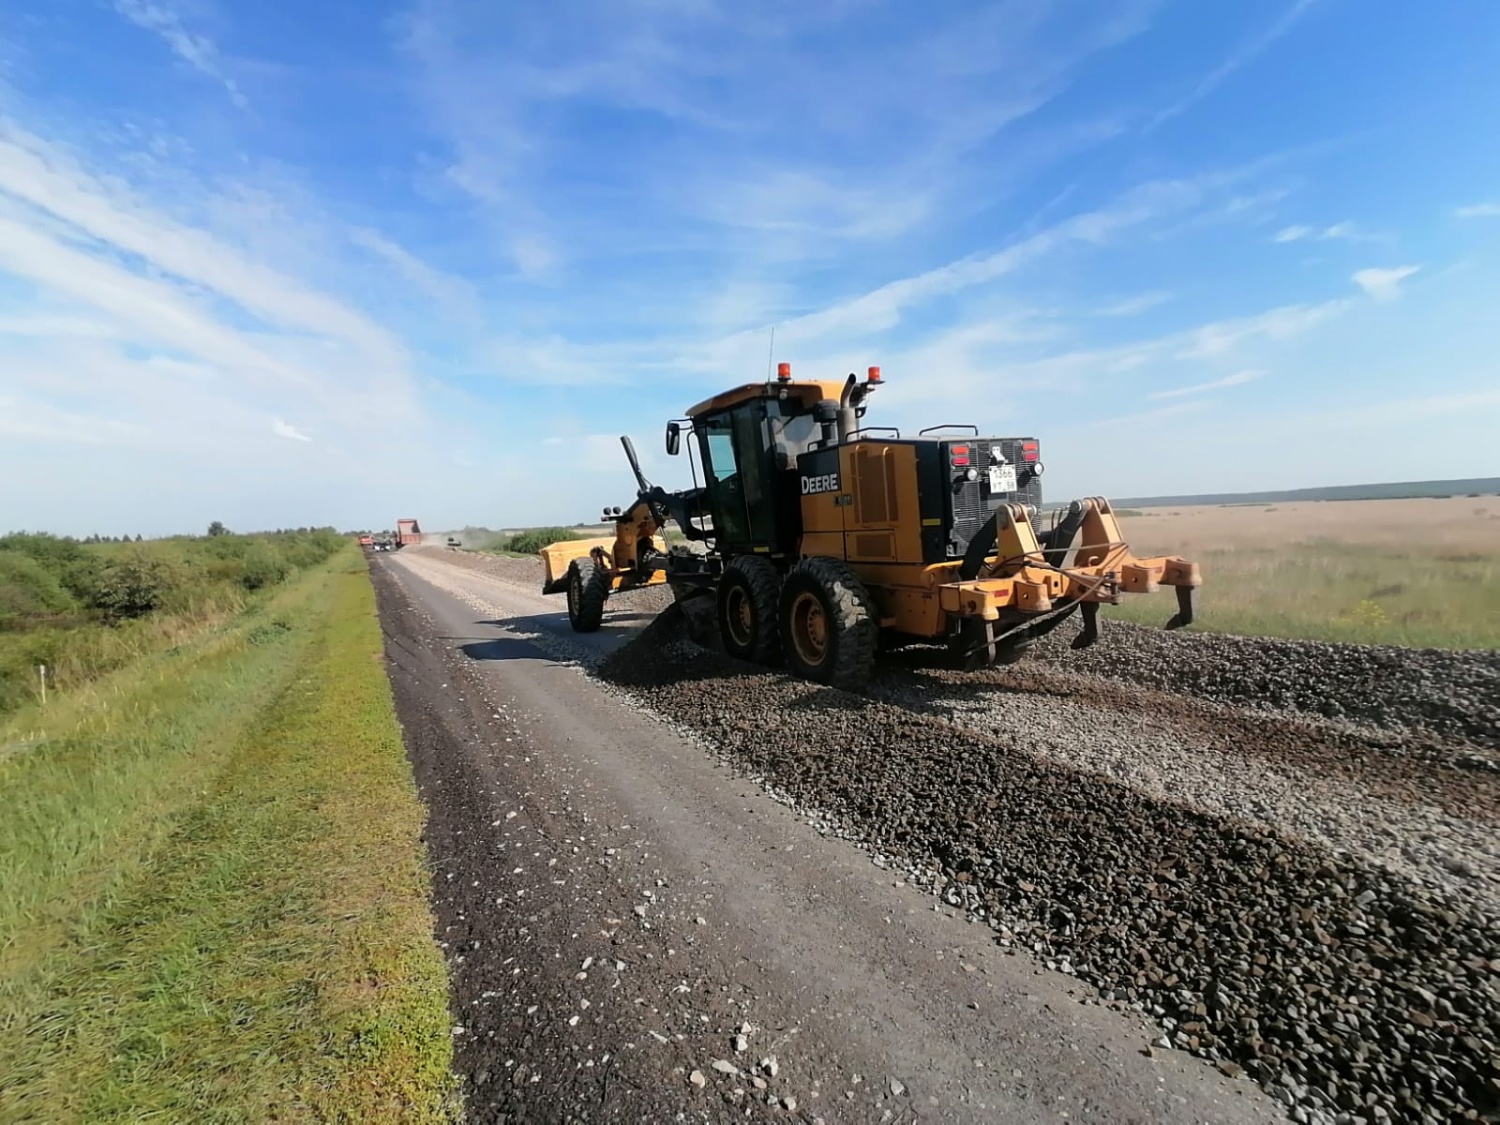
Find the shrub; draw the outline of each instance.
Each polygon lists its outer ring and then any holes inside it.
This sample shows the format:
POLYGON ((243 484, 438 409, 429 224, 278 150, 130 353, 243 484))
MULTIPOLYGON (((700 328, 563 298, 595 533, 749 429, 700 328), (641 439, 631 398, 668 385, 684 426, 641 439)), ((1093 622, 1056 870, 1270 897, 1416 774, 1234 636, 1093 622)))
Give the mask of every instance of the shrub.
POLYGON ((171 593, 185 585, 185 576, 180 567, 168 559, 151 554, 139 548, 133 548, 106 562, 100 571, 92 596, 93 605, 114 620, 143 616, 159 608, 171 593))
POLYGON ((0 536, 0 551, 14 551, 32 558, 54 573, 60 573, 69 565, 83 558, 85 554, 84 548, 75 540, 46 533, 17 532, 0 536))
POLYGON ((511 537, 504 545, 505 550, 523 554, 534 554, 543 548, 557 542, 577 538, 573 529, 566 527, 545 527, 522 531, 511 537))
POLYGON ((268 543, 261 542, 253 545, 244 553, 240 583, 247 590, 258 590, 282 582, 291 571, 292 566, 282 552, 268 543))
POLYGON ((25 619, 45 618, 74 612, 79 608, 55 573, 31 555, 12 550, 0 550, 0 627, 25 619))

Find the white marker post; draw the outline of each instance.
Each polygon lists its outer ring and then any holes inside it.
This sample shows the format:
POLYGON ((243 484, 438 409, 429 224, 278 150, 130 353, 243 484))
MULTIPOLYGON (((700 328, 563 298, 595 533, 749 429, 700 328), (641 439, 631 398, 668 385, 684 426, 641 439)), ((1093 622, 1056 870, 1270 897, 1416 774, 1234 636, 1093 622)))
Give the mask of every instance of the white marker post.
POLYGON ((38 665, 41 694, 41 702, 44 707, 47 701, 46 668, 45 664, 38 665))

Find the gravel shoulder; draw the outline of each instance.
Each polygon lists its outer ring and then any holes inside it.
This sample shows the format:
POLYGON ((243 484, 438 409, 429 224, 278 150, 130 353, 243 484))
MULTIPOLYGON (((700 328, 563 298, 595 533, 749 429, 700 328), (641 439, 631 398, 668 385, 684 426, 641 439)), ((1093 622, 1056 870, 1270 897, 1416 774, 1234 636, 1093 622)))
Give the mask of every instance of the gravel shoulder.
MULTIPOLYGON (((392 683, 429 818, 435 902, 454 987, 455 1041, 472 1121, 570 1120, 1035 1121, 1270 1121, 1282 1114, 1260 1091, 1178 1051, 1150 1051, 1146 1015, 1099 1004, 1088 987, 962 921, 967 911, 940 904, 902 872, 880 865, 738 771, 723 768, 709 745, 662 721, 664 711, 582 675, 570 662, 551 604, 465 567, 413 553, 374 563, 392 683)), ((573 650, 583 664, 596 663, 631 638, 625 628, 573 650)))

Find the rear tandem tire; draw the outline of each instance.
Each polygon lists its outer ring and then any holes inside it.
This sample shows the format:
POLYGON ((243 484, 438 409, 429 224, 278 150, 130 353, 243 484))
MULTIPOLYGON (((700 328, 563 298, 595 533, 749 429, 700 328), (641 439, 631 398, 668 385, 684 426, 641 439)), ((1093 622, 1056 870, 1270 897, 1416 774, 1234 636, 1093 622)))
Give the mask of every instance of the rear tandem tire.
POLYGON ((742 555, 734 558, 727 564, 718 586, 717 611, 719 630, 724 649, 731 657, 762 664, 774 664, 779 656, 779 638, 777 626, 778 597, 781 589, 781 575, 768 560, 752 555, 742 555))
POLYGON ((879 623, 870 594, 846 562, 826 557, 813 557, 800 560, 789 572, 781 590, 780 621, 783 652, 789 668, 803 678, 847 690, 854 690, 866 684, 873 671, 879 639, 879 623))
POLYGON ((567 606, 570 623, 575 632, 584 633, 596 632, 601 626, 606 601, 610 591, 611 581, 608 571, 592 558, 575 559, 570 565, 567 592, 567 606))

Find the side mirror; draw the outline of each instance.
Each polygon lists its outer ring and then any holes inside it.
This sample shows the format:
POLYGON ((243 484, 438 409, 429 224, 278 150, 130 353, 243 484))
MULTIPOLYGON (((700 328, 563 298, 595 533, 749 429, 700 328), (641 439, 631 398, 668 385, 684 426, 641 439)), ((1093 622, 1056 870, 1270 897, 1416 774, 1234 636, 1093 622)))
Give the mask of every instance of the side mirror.
POLYGON ((670 456, 677 456, 680 450, 680 427, 678 421, 667 422, 665 440, 666 453, 670 456))

